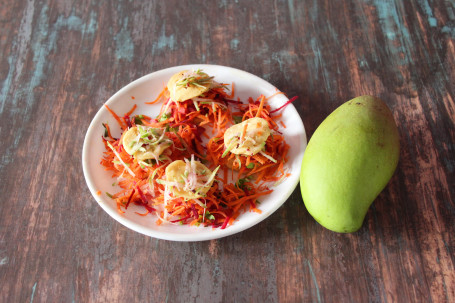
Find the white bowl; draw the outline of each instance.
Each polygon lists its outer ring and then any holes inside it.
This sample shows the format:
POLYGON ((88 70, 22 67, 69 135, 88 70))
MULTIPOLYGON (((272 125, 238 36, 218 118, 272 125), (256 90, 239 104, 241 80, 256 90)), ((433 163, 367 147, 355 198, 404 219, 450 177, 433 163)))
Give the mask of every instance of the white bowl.
MULTIPOLYGON (((113 137, 119 137, 121 132, 120 127, 104 106, 100 108, 91 123, 87 131, 83 147, 82 160, 84 175, 88 186, 94 198, 105 211, 118 222, 133 230, 146 235, 157 238, 176 241, 200 241, 220 238, 240 232, 257 224, 268 217, 282 205, 292 193, 298 184, 302 159, 307 143, 306 135, 302 121, 294 106, 290 104, 282 111, 283 115, 281 119, 287 127, 279 130, 284 134, 286 141, 290 146, 288 166, 291 176, 277 186, 273 187, 274 191, 267 196, 261 197, 259 208, 263 213, 247 212, 239 216, 235 223, 223 229, 217 228, 166 224, 156 225, 157 216, 152 215, 140 216, 134 212, 144 213, 144 208, 132 204, 124 214, 118 213, 115 201, 109 198, 105 193, 116 193, 120 188, 112 185, 115 181, 100 163, 104 149, 104 145, 101 140, 104 130, 102 123, 109 123, 113 137), (101 191, 101 196, 97 195, 97 191, 101 191)), ((112 110, 119 114, 126 113, 133 105, 137 104, 136 114, 145 114, 152 117, 157 115, 162 104, 148 105, 144 103, 154 100, 166 85, 169 78, 178 71, 201 68, 210 75, 215 76, 216 81, 224 83, 235 83, 235 99, 239 96, 241 101, 246 101, 248 97, 256 98, 261 95, 270 96, 278 91, 275 87, 261 78, 244 71, 224 66, 199 64, 172 67, 149 74, 127 85, 110 98, 106 103, 112 110)), ((274 110, 289 100, 284 94, 279 94, 269 100, 269 103, 274 110)))

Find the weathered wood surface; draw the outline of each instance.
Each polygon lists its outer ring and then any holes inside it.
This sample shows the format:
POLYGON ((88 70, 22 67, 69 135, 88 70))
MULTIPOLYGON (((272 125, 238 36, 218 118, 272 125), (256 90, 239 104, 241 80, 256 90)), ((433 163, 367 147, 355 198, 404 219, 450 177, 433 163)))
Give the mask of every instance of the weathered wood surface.
POLYGON ((267 302, 455 302, 455 175, 455 7, 454 2, 421 0, 315 1, 114 1, 4 1, 0 4, 0 282, 0 302, 267 302), (145 74, 167 67, 190 63, 209 63, 237 67, 262 77, 290 95, 301 96, 296 106, 310 136, 326 115, 343 102, 361 94, 373 94, 383 98, 392 110, 399 127, 402 148, 399 166, 389 185, 376 200, 359 232, 347 235, 330 232, 318 225, 306 211, 298 189, 278 211, 264 222, 242 233, 219 240, 196 243, 176 243, 149 238, 129 230, 112 220, 91 197, 82 175, 81 152, 85 132, 95 113, 108 98, 124 85, 145 74))

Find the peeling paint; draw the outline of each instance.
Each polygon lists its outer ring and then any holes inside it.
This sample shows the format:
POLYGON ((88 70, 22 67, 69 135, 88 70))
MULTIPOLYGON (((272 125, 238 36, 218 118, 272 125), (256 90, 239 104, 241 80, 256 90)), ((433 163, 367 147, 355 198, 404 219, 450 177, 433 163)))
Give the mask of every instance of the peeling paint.
POLYGON ((382 22, 383 30, 389 35, 394 37, 393 33, 400 33, 405 39, 409 39, 410 35, 408 30, 404 23, 402 18, 402 14, 398 11, 399 9, 394 2, 390 1, 384 1, 379 0, 375 1, 377 10, 378 8, 379 17, 382 22), (392 28, 395 23, 396 29, 392 28))
MULTIPOLYGON (((380 25, 385 36, 389 41, 387 49, 395 59, 396 58, 395 62, 402 66, 407 65, 411 62, 410 55, 413 45, 409 31, 404 23, 401 11, 404 7, 397 7, 397 5, 404 5, 400 2, 396 3, 391 0, 384 1, 382 0, 374 0, 373 2, 377 12, 380 25)), ((397 73, 397 76, 402 79, 401 73, 397 73)))
POLYGON ((408 29, 404 25, 397 8, 395 2, 388 0, 385 1, 381 0, 375 0, 373 5, 377 8, 378 16, 383 31, 390 40, 394 40, 398 38, 398 34, 401 34, 405 39, 409 39, 410 35, 408 29))
POLYGON ((117 60, 118 59, 124 59, 131 62, 134 54, 134 44, 132 40, 131 36, 127 28, 128 26, 128 17, 126 17, 123 23, 122 29, 121 29, 119 33, 116 34, 114 38, 116 46, 115 52, 117 60))
POLYGON ((7 60, 9 67, 8 73, 4 81, 3 80, 3 84, 0 97, 1 97, 0 102, 0 114, 2 114, 3 113, 5 104, 6 104, 7 96, 9 92, 11 85, 13 77, 14 70, 13 66, 14 62, 12 56, 8 56, 7 60))
POLYGON ((315 71, 314 76, 315 74, 316 77, 319 72, 320 69, 321 71, 326 88, 330 94, 331 90, 330 77, 326 68, 324 64, 324 62, 319 46, 318 42, 314 36, 311 40, 310 44, 315 57, 314 61, 315 71))
POLYGON ((447 26, 442 27, 441 32, 444 34, 448 34, 453 38, 455 38, 455 27, 451 27, 446 25, 447 26))
POLYGON ((288 0, 288 5, 290 20, 291 20, 291 24, 295 24, 295 17, 294 13, 295 9, 294 2, 293 0, 288 0))
POLYGON ((230 48, 234 50, 237 50, 239 45, 239 40, 235 38, 231 40, 230 43, 230 48))
POLYGON ((18 81, 19 77, 22 73, 22 69, 25 61, 26 60, 25 56, 28 50, 29 40, 30 42, 32 31, 32 22, 34 14, 34 2, 30 0, 27 4, 23 18, 21 20, 17 42, 18 53, 17 58, 17 62, 15 67, 16 73, 14 81, 18 81))
MULTIPOLYGON (((15 57, 10 56, 7 60, 9 65, 8 73, 1 89, 0 114, 4 113, 7 99, 10 111, 15 111, 19 105, 21 108, 21 116, 23 121, 28 121, 32 113, 31 109, 35 101, 35 90, 46 77, 45 69, 49 66, 48 58, 49 54, 55 50, 61 37, 61 30, 64 29, 79 31, 83 34, 94 34, 97 27, 94 21, 96 15, 91 15, 91 20, 88 27, 85 27, 83 21, 80 17, 73 15, 66 17, 60 15, 54 23, 50 24, 48 13, 49 7, 46 5, 43 6, 36 21, 36 26, 32 27, 28 23, 28 19, 33 19, 34 11, 33 3, 29 1, 21 20, 21 29, 25 34, 18 35, 13 41, 13 49, 18 49, 20 55, 15 57), (21 80, 23 62, 31 49, 32 53, 32 61, 35 65, 29 81, 23 83, 17 88, 12 96, 9 95, 10 90, 14 83, 21 80)), ((22 129, 25 123, 21 123, 16 127, 14 141, 7 147, 6 151, 2 156, 2 160, 0 164, 0 170, 11 162, 11 157, 12 153, 17 147, 22 137, 23 132, 22 129)))
POLYGON ((437 25, 437 21, 433 14, 432 8, 431 7, 427 0, 418 0, 419 5, 421 6, 423 10, 426 15, 430 27, 436 27, 437 25))
POLYGON ((29 43, 32 32, 32 23, 34 12, 34 8, 33 1, 28 1, 26 8, 19 27, 19 33, 16 39, 13 43, 13 49, 16 48, 19 54, 13 58, 13 56, 9 56, 7 59, 9 67, 8 73, 3 83, 0 98, 0 114, 2 114, 4 109, 9 91, 12 83, 13 75, 15 72, 14 82, 18 81, 20 76, 22 75, 22 69, 25 61, 29 43))
POLYGON ((164 23, 161 29, 161 33, 157 40, 153 45, 152 50, 152 54, 154 55, 156 51, 162 51, 167 49, 168 48, 172 50, 174 50, 176 46, 176 43, 174 34, 169 35, 171 36, 166 36, 165 31, 165 25, 164 23))
POLYGON ((311 7, 309 11, 310 16, 313 22, 315 22, 319 14, 318 13, 318 7, 319 1, 317 0, 313 0, 312 6, 311 7))
POLYGON ((84 32, 85 33, 94 34, 98 28, 97 17, 96 13, 93 11, 91 11, 90 14, 90 18, 87 26, 84 32))
POLYGON ((315 274, 314 273, 310 262, 307 259, 307 263, 309 270, 311 276, 316 289, 316 292, 317 302, 321 302, 320 291, 315 274))
POLYGON ((279 65, 279 68, 280 72, 285 73, 285 72, 288 67, 293 65, 297 59, 296 55, 286 50, 281 50, 281 51, 273 53, 272 55, 272 59, 276 61, 279 65))
POLYGON ((37 284, 37 283, 36 281, 32 288, 32 292, 30 300, 30 303, 33 303, 35 292, 37 284))

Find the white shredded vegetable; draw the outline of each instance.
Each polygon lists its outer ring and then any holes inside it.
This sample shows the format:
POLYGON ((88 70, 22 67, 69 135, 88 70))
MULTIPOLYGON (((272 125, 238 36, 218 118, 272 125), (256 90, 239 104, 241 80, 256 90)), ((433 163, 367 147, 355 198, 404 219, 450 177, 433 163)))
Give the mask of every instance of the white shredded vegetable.
POLYGON ((107 144, 111 149, 114 153, 121 163, 130 174, 131 175, 134 177, 135 177, 135 175, 133 171, 127 166, 121 158, 119 154, 117 152, 109 142, 107 142, 107 144))

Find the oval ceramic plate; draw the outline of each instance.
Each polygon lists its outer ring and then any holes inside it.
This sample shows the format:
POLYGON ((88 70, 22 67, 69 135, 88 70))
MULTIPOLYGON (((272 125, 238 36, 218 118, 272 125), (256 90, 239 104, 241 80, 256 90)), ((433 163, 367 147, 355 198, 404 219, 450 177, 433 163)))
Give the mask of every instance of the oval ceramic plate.
MULTIPOLYGON (((84 175, 88 186, 94 198, 105 211, 116 220, 130 229, 149 236, 162 239, 177 241, 199 241, 220 238, 240 232, 257 224, 269 216, 283 204, 295 189, 299 181, 301 162, 307 142, 303 122, 292 104, 284 108, 282 119, 287 127, 281 129, 290 147, 289 154, 289 160, 287 164, 291 176, 277 186, 273 187, 274 191, 269 195, 262 198, 259 208, 263 213, 247 212, 239 216, 233 224, 224 229, 208 227, 200 227, 168 224, 156 225, 157 216, 152 215, 140 216, 134 212, 144 212, 143 208, 132 204, 124 214, 120 214, 117 210, 115 201, 109 198, 105 192, 114 193, 121 189, 112 185, 116 180, 111 178, 111 174, 104 170, 100 163, 104 149, 104 145, 101 139, 104 132, 102 124, 107 122, 110 126, 113 137, 119 137, 121 133, 120 127, 104 106, 97 113, 88 128, 84 142, 82 158, 84 175), (97 195, 97 191, 101 191, 102 195, 97 195)), ((235 83, 235 99, 245 100, 249 97, 256 98, 261 95, 270 96, 278 91, 273 85, 254 75, 237 69, 222 66, 201 64, 172 67, 149 74, 127 85, 110 98, 106 103, 115 113, 124 113, 131 109, 134 103, 138 105, 135 114, 144 114, 155 118, 162 104, 148 105, 144 103, 154 100, 166 85, 169 78, 179 71, 191 69, 202 69, 221 83, 235 83)), ((273 109, 279 107, 289 100, 282 93, 268 100, 273 109)))

